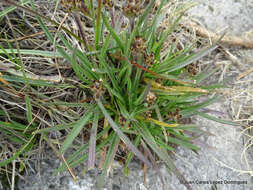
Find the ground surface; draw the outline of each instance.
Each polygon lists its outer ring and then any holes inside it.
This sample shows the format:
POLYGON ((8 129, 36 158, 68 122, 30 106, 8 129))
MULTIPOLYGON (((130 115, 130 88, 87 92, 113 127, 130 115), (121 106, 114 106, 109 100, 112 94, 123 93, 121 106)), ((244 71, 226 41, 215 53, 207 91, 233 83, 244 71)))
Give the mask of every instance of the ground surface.
POLYGON ((222 31, 227 30, 228 34, 232 34, 241 35, 246 32, 253 29, 253 21, 252 23, 253 15, 253 0, 218 0, 220 1, 212 0, 194 0, 194 2, 200 2, 200 4, 194 8, 193 8, 188 12, 195 18, 196 18, 203 24, 210 29, 214 31, 222 31))
MULTIPOLYGON (((179 169, 185 176, 188 181, 191 182, 194 190, 212 189, 225 190, 243 190, 252 189, 251 181, 248 174, 239 175, 241 170, 252 170, 247 165, 243 159, 241 162, 241 154, 243 150, 243 143, 242 138, 239 138, 240 134, 240 128, 216 123, 216 122, 195 118, 195 121, 206 130, 217 135, 200 139, 207 144, 200 144, 200 147, 208 144, 209 148, 203 148, 198 155, 183 148, 179 148, 175 156, 176 160, 175 163, 179 169), (211 183, 223 183, 215 185, 211 184, 203 185, 200 181, 211 183), (226 184, 231 182, 236 183, 248 183, 246 184, 226 184)), ((243 35, 253 29, 253 0, 222 0, 218 1, 214 0, 207 0, 189 11, 189 15, 211 30, 220 32, 227 28, 229 34, 243 35)), ((227 92, 226 97, 223 101, 217 103, 209 108, 223 113, 223 118, 240 120, 242 116, 247 117, 248 111, 240 111, 250 105, 246 98, 246 94, 241 92, 242 86, 246 89, 252 85, 253 74, 250 74, 240 81, 236 81, 236 77, 242 72, 253 66, 253 52, 249 50, 229 48, 231 52, 238 57, 240 65, 234 65, 231 61, 224 58, 213 61, 215 66, 220 67, 221 71, 216 75, 214 80, 218 80, 224 77, 229 77, 233 79, 230 83, 231 87, 227 92)), ((28 168, 29 173, 25 177, 26 181, 20 180, 19 188, 26 190, 68 190, 90 190, 94 186, 96 179, 96 172, 83 175, 80 176, 78 182, 74 183, 68 173, 62 173, 61 175, 52 177, 52 173, 59 163, 55 158, 47 159, 49 158, 41 159, 39 173, 36 169, 36 165, 28 168)), ((149 189, 154 190, 161 189, 161 183, 154 171, 149 171, 147 178, 147 185, 144 187, 143 178, 143 172, 139 163, 133 163, 130 168, 131 172, 128 178, 125 178, 120 171, 120 166, 115 163, 116 167, 113 177, 111 175, 106 185, 106 189, 121 190, 142 190, 149 189)), ((182 190, 186 188, 177 180, 175 176, 168 175, 165 168, 161 165, 161 172, 164 174, 164 178, 168 189, 175 190, 182 190)), ((250 166, 250 155, 249 158, 248 156, 250 166)))

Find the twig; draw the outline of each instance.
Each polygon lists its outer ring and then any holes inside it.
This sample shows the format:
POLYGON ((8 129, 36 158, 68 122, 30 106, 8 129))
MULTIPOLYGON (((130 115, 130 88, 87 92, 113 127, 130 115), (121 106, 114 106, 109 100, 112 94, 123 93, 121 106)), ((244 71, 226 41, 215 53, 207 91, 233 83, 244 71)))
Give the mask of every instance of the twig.
POLYGON ((67 18, 69 14, 70 13, 66 13, 63 19, 58 27, 57 31, 54 38, 53 44, 54 50, 53 48, 54 53, 54 57, 55 63, 59 76, 59 77, 61 81, 62 77, 59 67, 58 61, 56 55, 56 43, 57 35, 60 30, 62 27, 62 26, 67 18))
MULTIPOLYGON (((2 78, 2 74, 0 71, 0 82, 1 82, 6 86, 10 89, 9 90, 15 94, 19 94, 18 93, 15 89, 15 88, 12 87, 7 81, 2 78)), ((1 64, 0 63, 0 65, 1 65, 1 64)))
MULTIPOLYGON (((100 153, 99 151, 100 157, 98 167, 99 169, 103 169, 103 167, 105 163, 107 153, 107 149, 108 148, 104 147, 100 150, 100 153)), ((108 127, 109 124, 107 120, 106 119, 105 117, 104 119, 104 123, 103 127, 104 129, 108 127)), ((108 133, 107 132, 101 137, 104 139, 106 139, 108 137, 108 133)))
POLYGON ((237 78, 237 80, 239 80, 252 72, 253 72, 253 67, 248 70, 240 74, 237 78))
POLYGON ((228 68, 231 63, 227 63, 227 65, 226 63, 221 74, 218 81, 220 84, 221 80, 222 82, 223 80, 228 68))
MULTIPOLYGON (((9 184, 11 188, 11 183, 10 178, 8 174, 8 168, 6 164, 5 167, 5 171, 8 183, 9 183, 9 184)), ((5 160, 7 160, 7 156, 5 156, 5 160)))
POLYGON ((30 23, 28 19, 27 19, 18 11, 16 11, 16 14, 22 19, 23 19, 26 24, 31 28, 34 33, 37 33, 38 32, 34 26, 30 23))
MULTIPOLYGON (((41 32, 34 33, 30 35, 20 37, 16 39, 17 41, 20 41, 34 37, 39 36, 45 33, 43 32, 45 31, 41 31, 41 32)), ((8 39, 9 42, 11 43, 15 42, 15 40, 15 39, 8 39)), ((0 39, 0 41, 6 42, 8 41, 5 39, 0 39)), ((49 32, 56 32, 56 30, 49 30, 49 32)))
MULTIPOLYGON (((43 15, 29 8, 18 4, 14 1, 10 0, 1 0, 4 4, 13 5, 22 10, 24 10, 28 12, 29 12, 29 13, 44 19, 53 24, 57 26, 59 26, 59 23, 55 22, 57 21, 52 20, 46 16, 43 15)), ((86 43, 81 40, 83 39, 81 39, 76 35, 65 27, 64 26, 60 27, 67 33, 72 36, 76 38, 79 42, 84 43, 86 43)))
MULTIPOLYGON (((26 113, 27 109, 23 107, 17 103, 16 103, 12 101, 8 101, 1 98, 0 97, 0 101, 1 101, 10 105, 12 105, 16 107, 18 107, 25 111, 26 113)), ((35 117, 36 117, 41 121, 47 126, 51 127, 51 124, 42 118, 38 116, 37 116, 33 113, 31 114, 35 117)))
MULTIPOLYGON (((239 46, 247 48, 253 48, 253 40, 251 39, 246 39, 242 37, 234 36, 227 36, 225 35, 220 41, 221 44, 226 44, 232 46, 239 46)), ((186 27, 192 28, 198 35, 207 38, 209 38, 213 41, 219 40, 218 39, 222 36, 210 31, 203 27, 193 22, 190 22, 186 24, 186 27)))
POLYGON ((40 110, 40 108, 37 113, 30 123, 29 123, 23 132, 25 134, 28 129, 33 123, 38 116, 39 116, 40 110))
POLYGON ((14 159, 12 162, 13 167, 12 165, 12 177, 11 190, 14 190, 15 186, 15 176, 16 166, 16 162, 14 159))
POLYGON ((60 154, 58 150, 53 144, 50 140, 50 139, 44 136, 44 138, 46 141, 56 154, 59 159, 67 166, 68 171, 72 177, 75 182, 77 181, 77 178, 72 167, 69 165, 65 158, 63 154, 60 154))
POLYGON ((85 47, 86 49, 87 51, 88 49, 88 41, 87 41, 83 25, 80 19, 80 14, 78 12, 74 12, 74 18, 80 33, 82 39, 85 47))
POLYGON ((237 67, 237 69, 241 71, 240 60, 227 49, 224 47, 220 46, 219 50, 220 48, 226 57, 227 58, 237 67))

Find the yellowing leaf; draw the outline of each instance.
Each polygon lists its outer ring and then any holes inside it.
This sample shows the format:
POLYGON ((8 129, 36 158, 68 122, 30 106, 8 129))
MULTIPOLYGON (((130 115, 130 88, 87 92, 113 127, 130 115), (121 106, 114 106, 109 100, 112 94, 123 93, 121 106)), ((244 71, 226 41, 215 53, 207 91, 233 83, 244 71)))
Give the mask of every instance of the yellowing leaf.
POLYGON ((2 73, 0 71, 0 82, 1 82, 7 86, 10 86, 8 82, 4 80, 1 76, 2 76, 2 73))
POLYGON ((195 92, 204 93, 208 93, 208 90, 203 89, 199 88, 190 87, 182 86, 170 86, 172 87, 168 87, 170 88, 174 90, 174 91, 187 92, 195 92))
POLYGON ((156 124, 160 126, 167 127, 176 127, 180 124, 169 124, 155 119, 151 118, 147 118, 147 120, 151 121, 156 124))
POLYGON ((169 86, 171 87, 164 86, 159 83, 155 82, 154 80, 150 80, 146 78, 143 80, 147 83, 151 82, 151 86, 156 89, 158 89, 169 92, 195 92, 204 93, 208 93, 208 90, 203 89, 199 88, 192 87, 186 86, 169 86))
POLYGON ((18 92, 5 80, 1 77, 2 75, 1 71, 0 73, 0 82, 1 82, 6 86, 3 86, 4 89, 11 92, 15 94, 18 94, 18 92))
POLYGON ((136 118, 143 120, 144 122, 151 121, 156 124, 160 126, 167 127, 176 127, 180 125, 175 123, 176 124, 169 124, 152 118, 145 118, 140 116, 136 118))

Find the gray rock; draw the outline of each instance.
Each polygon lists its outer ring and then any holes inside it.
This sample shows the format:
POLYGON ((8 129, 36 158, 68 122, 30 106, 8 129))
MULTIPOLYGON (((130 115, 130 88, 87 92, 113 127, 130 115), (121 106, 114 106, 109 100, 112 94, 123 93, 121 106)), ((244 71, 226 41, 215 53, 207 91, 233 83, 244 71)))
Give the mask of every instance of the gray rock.
POLYGON ((218 0, 191 0, 194 2, 199 2, 200 4, 191 9, 189 12, 190 15, 198 20, 208 28, 212 30, 217 32, 226 30, 228 34, 240 35, 244 32, 246 32, 253 29, 253 0, 222 0, 216 1, 218 0))

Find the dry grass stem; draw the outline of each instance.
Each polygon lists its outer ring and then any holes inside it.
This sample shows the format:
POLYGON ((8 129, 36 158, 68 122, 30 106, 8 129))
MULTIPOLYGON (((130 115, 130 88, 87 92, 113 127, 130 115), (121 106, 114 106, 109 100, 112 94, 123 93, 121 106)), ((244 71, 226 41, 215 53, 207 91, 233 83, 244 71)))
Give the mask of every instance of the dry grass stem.
POLYGON ((248 70, 240 74, 237 78, 237 80, 239 80, 243 78, 247 75, 251 73, 252 71, 253 73, 253 67, 248 70))
MULTIPOLYGON (((219 43, 231 46, 240 46, 246 48, 253 48, 253 40, 251 39, 247 39, 242 37, 234 36, 227 36, 225 35, 221 40, 219 43)), ((186 27, 193 29, 196 33, 196 34, 205 38, 209 38, 213 41, 216 41, 222 36, 210 31, 203 27, 199 25, 194 22, 190 22, 186 24, 185 23, 186 27)))

